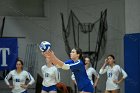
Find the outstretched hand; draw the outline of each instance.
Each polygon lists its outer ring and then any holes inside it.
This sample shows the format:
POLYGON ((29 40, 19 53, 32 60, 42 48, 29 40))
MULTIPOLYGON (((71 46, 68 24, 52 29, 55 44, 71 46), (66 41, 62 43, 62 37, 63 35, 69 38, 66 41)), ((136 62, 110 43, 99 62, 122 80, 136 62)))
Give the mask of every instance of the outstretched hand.
POLYGON ((43 52, 42 51, 43 56, 50 62, 53 63, 55 58, 54 52, 51 50, 43 52))
POLYGON ((64 63, 56 57, 53 51, 51 50, 43 52, 42 53, 43 55, 47 60, 55 65, 59 65, 61 68, 64 64, 64 63))
POLYGON ((49 58, 53 56, 54 55, 53 51, 49 50, 49 51, 42 52, 43 56, 47 58, 49 58))

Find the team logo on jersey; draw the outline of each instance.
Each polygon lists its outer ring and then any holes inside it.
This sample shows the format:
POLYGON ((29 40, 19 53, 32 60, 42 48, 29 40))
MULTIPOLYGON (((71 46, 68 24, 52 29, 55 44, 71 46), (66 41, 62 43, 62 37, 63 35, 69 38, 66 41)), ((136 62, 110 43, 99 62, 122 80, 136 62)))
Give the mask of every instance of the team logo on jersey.
POLYGON ((45 73, 45 77, 49 77, 49 73, 45 73))

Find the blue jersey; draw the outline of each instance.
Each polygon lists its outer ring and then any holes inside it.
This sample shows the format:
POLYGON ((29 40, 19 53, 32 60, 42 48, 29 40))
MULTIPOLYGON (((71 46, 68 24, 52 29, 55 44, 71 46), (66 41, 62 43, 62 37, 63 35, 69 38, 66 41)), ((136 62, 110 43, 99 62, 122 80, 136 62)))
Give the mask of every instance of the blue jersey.
POLYGON ((90 84, 91 84, 91 83, 88 77, 86 72, 84 63, 80 60, 79 60, 75 62, 72 60, 68 60, 64 63, 67 64, 69 64, 71 71, 74 73, 76 82, 77 82, 77 86, 79 91, 82 91, 83 88, 90 84))

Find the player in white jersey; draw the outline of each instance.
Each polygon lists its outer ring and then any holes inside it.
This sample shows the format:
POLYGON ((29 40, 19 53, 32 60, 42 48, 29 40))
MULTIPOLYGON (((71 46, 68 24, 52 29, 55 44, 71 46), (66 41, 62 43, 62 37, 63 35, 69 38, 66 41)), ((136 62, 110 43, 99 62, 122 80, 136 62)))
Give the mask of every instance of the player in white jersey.
MULTIPOLYGON (((99 75, 93 67, 91 67, 90 63, 91 65, 90 61, 90 58, 89 57, 85 57, 84 61, 85 63, 86 72, 88 76, 89 80, 90 78, 91 84, 94 86, 92 87, 96 87, 99 79, 99 75), (95 81, 95 83, 93 83, 93 77, 92 79, 93 74, 96 78, 95 81)), ((74 74, 73 73, 71 77, 74 82, 75 83, 76 83, 74 74)))
POLYGON ((121 83, 127 76, 126 72, 118 65, 115 64, 115 57, 112 55, 108 55, 107 59, 105 59, 105 63, 104 64, 100 70, 99 73, 102 74, 106 73, 107 71, 107 75, 106 88, 105 93, 119 93, 119 88, 120 90, 119 83, 121 83), (121 72, 122 76, 119 80, 119 75, 121 72))
POLYGON ((29 85, 31 85, 35 82, 33 77, 32 77, 30 73, 24 70, 23 69, 23 64, 22 60, 17 60, 16 67, 16 69, 9 72, 9 73, 5 78, 5 80, 6 84, 10 87, 8 88, 12 88, 12 93, 27 93, 27 89, 29 85), (13 84, 11 84, 10 85, 9 80, 11 77, 13 81, 13 84), (27 84, 25 84, 27 78, 28 80, 29 78, 30 82, 27 84))
POLYGON ((60 74, 57 68, 51 63, 46 59, 46 65, 42 66, 41 70, 43 75, 42 89, 41 93, 57 93, 57 89, 56 85, 59 81, 60 83, 60 74))

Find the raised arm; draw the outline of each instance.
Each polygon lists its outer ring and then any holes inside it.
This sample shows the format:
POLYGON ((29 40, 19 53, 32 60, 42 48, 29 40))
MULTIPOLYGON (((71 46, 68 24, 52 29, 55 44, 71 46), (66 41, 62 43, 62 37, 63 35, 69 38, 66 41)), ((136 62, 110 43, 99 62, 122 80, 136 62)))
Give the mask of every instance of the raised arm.
POLYGON ((106 58, 105 61, 99 72, 101 74, 103 74, 107 72, 107 67, 105 66, 109 63, 108 62, 106 58))

